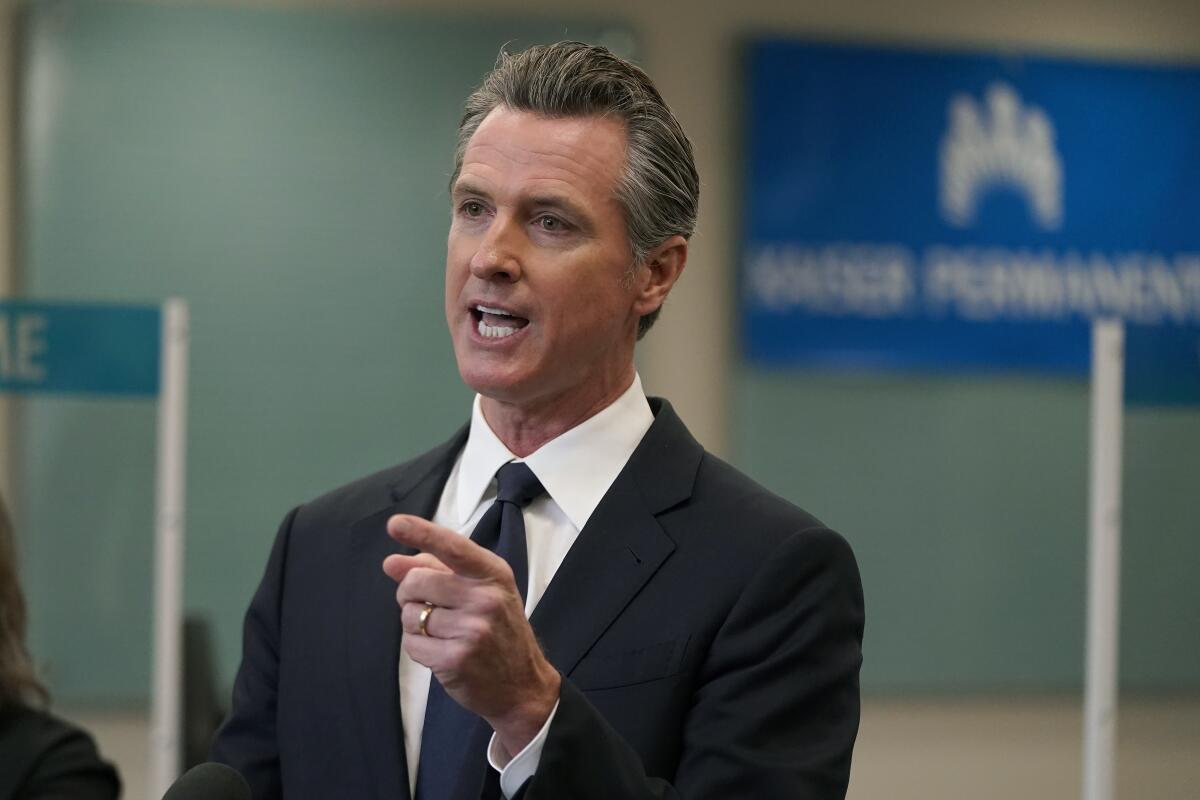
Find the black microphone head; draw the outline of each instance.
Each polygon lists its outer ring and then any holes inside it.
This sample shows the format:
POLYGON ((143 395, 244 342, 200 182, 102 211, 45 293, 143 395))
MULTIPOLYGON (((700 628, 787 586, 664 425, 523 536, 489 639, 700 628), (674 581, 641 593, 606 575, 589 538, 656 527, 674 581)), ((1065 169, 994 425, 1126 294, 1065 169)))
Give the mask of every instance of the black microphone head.
POLYGON ((250 788, 239 772, 223 764, 208 761, 190 769, 174 783, 163 797, 163 800, 252 800, 250 788))

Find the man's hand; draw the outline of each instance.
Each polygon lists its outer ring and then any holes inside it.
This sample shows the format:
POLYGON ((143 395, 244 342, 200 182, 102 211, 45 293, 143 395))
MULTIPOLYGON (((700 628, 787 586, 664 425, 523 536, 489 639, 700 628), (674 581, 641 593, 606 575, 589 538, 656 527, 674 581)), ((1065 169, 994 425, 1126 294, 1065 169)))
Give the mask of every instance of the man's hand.
POLYGON ((404 629, 403 647, 415 661, 430 668, 450 696, 461 705, 484 718, 492 726, 510 757, 524 748, 540 730, 558 700, 561 676, 545 657, 524 614, 524 607, 507 561, 452 530, 414 516, 397 515, 390 518, 386 527, 392 539, 420 550, 416 556, 389 555, 383 562, 384 572, 399 584, 396 595, 404 629), (420 633, 419 616, 429 602, 436 608, 427 618, 427 636, 420 633))

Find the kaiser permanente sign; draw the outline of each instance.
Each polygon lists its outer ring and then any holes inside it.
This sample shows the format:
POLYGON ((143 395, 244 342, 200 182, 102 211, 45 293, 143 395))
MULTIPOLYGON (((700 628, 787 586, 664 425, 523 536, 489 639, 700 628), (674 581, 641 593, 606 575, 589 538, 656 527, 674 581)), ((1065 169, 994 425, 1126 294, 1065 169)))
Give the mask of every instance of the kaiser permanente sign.
POLYGON ((1085 375, 1089 368, 1089 327, 1092 319, 1119 318, 1128 323, 1128 395, 1132 401, 1170 402, 1200 399, 1200 68, 1115 66, 1073 61, 867 49, 770 41, 750 47, 748 169, 742 290, 744 350, 754 363, 881 368, 1019 370, 1085 375))

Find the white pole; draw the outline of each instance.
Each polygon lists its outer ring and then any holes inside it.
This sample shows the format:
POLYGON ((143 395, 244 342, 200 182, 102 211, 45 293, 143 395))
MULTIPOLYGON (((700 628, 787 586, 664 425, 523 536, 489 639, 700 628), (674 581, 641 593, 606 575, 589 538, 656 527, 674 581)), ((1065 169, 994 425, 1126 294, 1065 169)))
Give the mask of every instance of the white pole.
POLYGON ((163 303, 156 481, 156 500, 154 602, 153 689, 151 715, 149 788, 151 798, 160 798, 179 775, 182 725, 181 712, 182 625, 186 428, 188 337, 188 310, 184 300, 172 298, 163 303))
POLYGON ((1122 426, 1124 365, 1124 325, 1117 320, 1096 320, 1092 330, 1092 393, 1090 447, 1089 543, 1085 691, 1083 725, 1083 800, 1113 800, 1115 793, 1120 555, 1122 426))

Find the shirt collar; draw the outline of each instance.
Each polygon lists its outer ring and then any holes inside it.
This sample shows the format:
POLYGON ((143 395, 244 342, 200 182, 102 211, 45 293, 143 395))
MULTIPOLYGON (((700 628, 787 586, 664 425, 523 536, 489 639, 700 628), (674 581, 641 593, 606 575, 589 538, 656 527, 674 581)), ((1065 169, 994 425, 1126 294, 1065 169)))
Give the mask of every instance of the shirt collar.
MULTIPOLYGON (((616 401, 583 422, 543 445, 536 451, 523 459, 577 530, 582 529, 653 422, 653 415, 636 372, 631 385, 616 401)), ((499 440, 484 418, 478 394, 474 401, 469 437, 463 452, 457 489, 456 506, 460 520, 468 520, 485 497, 497 470, 507 462, 519 459, 499 440)))

